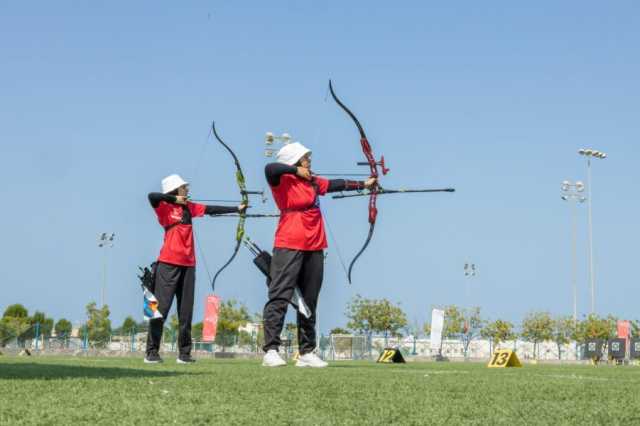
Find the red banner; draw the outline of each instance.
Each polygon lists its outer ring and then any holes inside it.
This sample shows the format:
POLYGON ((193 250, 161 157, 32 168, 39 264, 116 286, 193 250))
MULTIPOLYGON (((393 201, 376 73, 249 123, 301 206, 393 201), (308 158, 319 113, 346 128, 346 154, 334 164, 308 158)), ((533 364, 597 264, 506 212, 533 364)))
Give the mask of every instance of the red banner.
POLYGON ((617 323, 617 332, 618 338, 629 339, 631 332, 631 326, 630 321, 626 320, 618 320, 617 323))
POLYGON ((205 303, 205 312, 203 324, 203 331, 202 340, 206 342, 214 342, 217 330, 218 315, 220 303, 220 297, 215 295, 207 295, 205 303))

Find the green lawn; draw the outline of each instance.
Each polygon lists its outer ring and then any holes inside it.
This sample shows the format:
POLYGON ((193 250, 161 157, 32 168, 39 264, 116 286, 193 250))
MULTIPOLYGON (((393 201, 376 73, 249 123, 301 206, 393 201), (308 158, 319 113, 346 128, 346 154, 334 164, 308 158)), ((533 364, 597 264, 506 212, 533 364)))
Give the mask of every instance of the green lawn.
POLYGON ((196 365, 182 366, 169 359, 162 365, 145 366, 139 358, 69 358, 41 357, 21 358, 2 356, 0 360, 0 424, 134 424, 151 426, 169 424, 302 424, 306 425, 327 424, 560 424, 640 424, 640 367, 526 365, 518 369, 488 369, 482 364, 447 363, 410 363, 402 365, 382 365, 369 362, 334 362, 326 370, 298 369, 292 366, 275 369, 262 368, 257 361, 221 360, 199 360, 196 365))

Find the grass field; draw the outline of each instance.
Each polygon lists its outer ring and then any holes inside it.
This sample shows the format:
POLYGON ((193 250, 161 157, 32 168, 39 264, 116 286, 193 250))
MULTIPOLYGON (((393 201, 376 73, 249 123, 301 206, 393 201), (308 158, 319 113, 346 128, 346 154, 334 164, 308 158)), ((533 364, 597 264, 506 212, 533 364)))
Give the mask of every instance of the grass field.
POLYGON ((169 424, 342 424, 609 424, 640 425, 640 367, 528 365, 519 369, 488 369, 482 364, 450 363, 410 363, 402 365, 382 365, 369 362, 335 362, 325 369, 299 369, 291 366, 275 369, 262 368, 258 361, 222 360, 200 360, 196 365, 182 366, 169 359, 162 365, 144 365, 139 358, 65 358, 45 357, 21 358, 0 356, 0 425, 39 424, 141 424, 151 426, 169 424))

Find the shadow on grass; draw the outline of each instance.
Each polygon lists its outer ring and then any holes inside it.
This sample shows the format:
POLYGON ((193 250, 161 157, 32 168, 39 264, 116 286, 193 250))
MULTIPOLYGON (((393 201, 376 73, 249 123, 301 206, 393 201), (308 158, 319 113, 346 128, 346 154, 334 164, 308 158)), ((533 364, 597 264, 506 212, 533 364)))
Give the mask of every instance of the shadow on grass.
POLYGON ((350 361, 341 361, 337 362, 333 361, 330 361, 329 368, 339 368, 352 369, 373 368, 377 368, 393 366, 396 367, 402 364, 379 364, 372 361, 368 362, 357 361, 357 363, 350 361))
POLYGON ((344 364, 331 361, 328 368, 333 369, 356 370, 371 370, 382 371, 386 370, 405 371, 420 372, 424 370, 425 366, 423 365, 411 363, 377 363, 373 361, 364 362, 358 361, 358 363, 349 364, 347 363, 344 364))
POLYGON ((3 363, 0 366, 0 380, 49 380, 73 378, 93 378, 108 379, 131 378, 160 377, 168 377, 192 374, 187 372, 169 371, 112 367, 93 367, 78 365, 67 365, 35 363, 3 363))

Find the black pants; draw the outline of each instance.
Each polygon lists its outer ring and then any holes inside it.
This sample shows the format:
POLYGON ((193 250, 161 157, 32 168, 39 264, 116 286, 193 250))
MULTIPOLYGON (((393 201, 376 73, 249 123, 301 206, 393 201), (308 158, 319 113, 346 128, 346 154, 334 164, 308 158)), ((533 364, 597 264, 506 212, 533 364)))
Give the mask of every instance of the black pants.
POLYGON ((297 285, 303 297, 311 312, 311 317, 307 319, 298 312, 297 317, 299 350, 300 354, 312 352, 316 345, 316 336, 315 327, 317 302, 323 279, 324 257, 323 251, 304 251, 276 248, 275 247, 270 267, 269 299, 265 306, 263 315, 265 339, 264 351, 272 349, 278 350, 281 343, 280 337, 283 327, 288 304, 293 295, 294 289, 297 285))
POLYGON ((194 299, 195 277, 195 267, 179 266, 158 262, 153 293, 158 301, 158 309, 164 318, 151 320, 149 326, 146 354, 158 354, 163 331, 163 326, 171 307, 175 295, 177 302, 177 309, 179 324, 178 346, 180 355, 189 355, 192 347, 191 331, 194 299))

